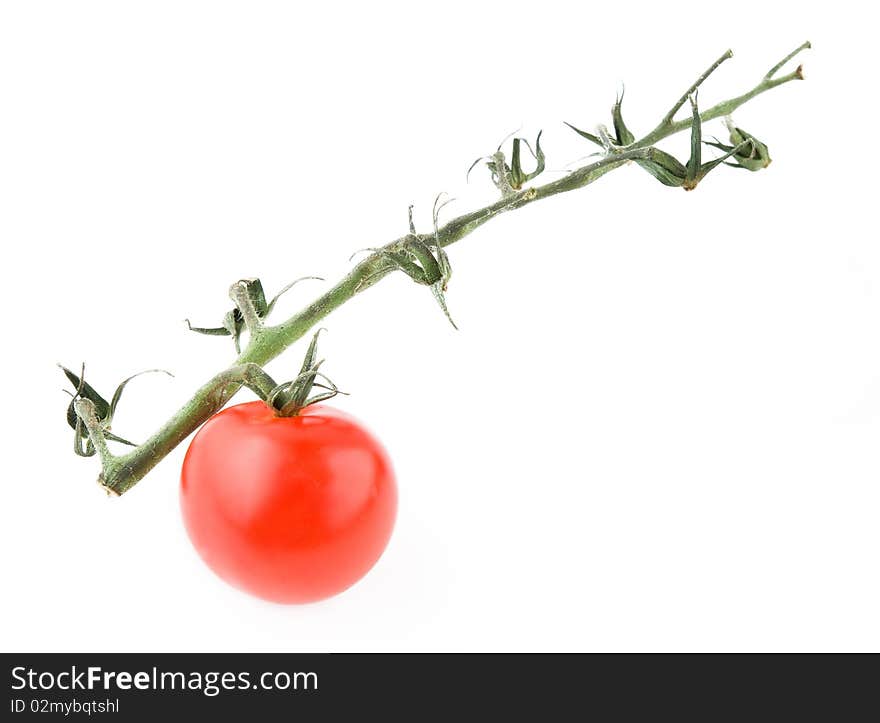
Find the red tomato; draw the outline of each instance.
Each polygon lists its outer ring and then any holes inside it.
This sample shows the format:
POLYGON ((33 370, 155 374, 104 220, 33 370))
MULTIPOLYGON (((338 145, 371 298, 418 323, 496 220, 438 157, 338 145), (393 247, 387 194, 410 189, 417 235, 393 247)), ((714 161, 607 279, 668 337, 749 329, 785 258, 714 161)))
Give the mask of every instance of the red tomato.
POLYGON ((317 405, 304 408, 297 417, 278 417, 262 400, 229 407, 211 418, 195 436, 184 459, 181 483, 181 507, 186 528, 194 546, 206 563, 224 580, 259 597, 281 603, 306 603, 338 594, 359 580, 378 560, 390 537, 396 516, 397 492, 390 460, 379 442, 354 418, 338 410, 317 405))

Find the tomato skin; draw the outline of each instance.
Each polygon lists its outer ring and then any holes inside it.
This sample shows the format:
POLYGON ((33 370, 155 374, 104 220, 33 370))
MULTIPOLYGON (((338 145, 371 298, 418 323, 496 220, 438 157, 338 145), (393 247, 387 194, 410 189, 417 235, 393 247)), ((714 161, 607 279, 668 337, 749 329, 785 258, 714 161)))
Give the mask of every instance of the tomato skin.
POLYGON ((207 565, 224 580, 259 597, 279 603, 306 603, 332 596, 354 584, 375 564, 389 541, 396 517, 397 491, 391 463, 381 444, 353 417, 334 408, 315 405, 305 408, 296 417, 278 417, 262 400, 228 407, 209 420, 194 437, 183 462, 180 492, 183 519, 191 541, 207 565))

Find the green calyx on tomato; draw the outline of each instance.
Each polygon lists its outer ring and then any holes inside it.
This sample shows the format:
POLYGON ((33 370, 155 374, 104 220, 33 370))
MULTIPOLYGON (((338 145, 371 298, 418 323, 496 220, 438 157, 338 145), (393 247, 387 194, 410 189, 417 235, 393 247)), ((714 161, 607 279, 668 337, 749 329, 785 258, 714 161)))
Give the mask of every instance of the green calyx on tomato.
POLYGON ((324 360, 317 360, 317 344, 320 333, 323 329, 319 329, 312 337, 299 373, 293 380, 274 386, 264 400, 275 412, 276 416, 283 417, 297 416, 305 408, 313 404, 330 399, 339 394, 343 394, 333 382, 319 370, 324 360), (321 390, 313 393, 314 389, 321 390))
POLYGON ((325 375, 319 370, 324 360, 317 359, 317 344, 320 333, 324 329, 319 329, 313 336, 298 374, 294 379, 278 384, 262 369, 252 364, 253 372, 258 378, 244 383, 253 391, 271 408, 277 417, 296 417, 307 407, 316 403, 327 400, 339 394, 345 394, 325 375))

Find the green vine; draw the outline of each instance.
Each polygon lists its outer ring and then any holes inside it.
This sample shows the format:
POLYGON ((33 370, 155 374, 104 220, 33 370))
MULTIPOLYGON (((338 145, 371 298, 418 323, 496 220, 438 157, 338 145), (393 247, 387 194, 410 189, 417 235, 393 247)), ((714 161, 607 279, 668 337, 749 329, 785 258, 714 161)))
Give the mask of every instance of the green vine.
POLYGON ((282 414, 295 414, 308 404, 339 392, 318 370, 314 336, 300 374, 291 383, 276 385, 261 367, 298 340, 335 309, 395 271, 401 271, 419 284, 428 286, 451 323, 445 295, 452 269, 445 249, 500 214, 512 211, 547 197, 585 187, 615 169, 633 161, 665 185, 692 190, 713 170, 723 164, 756 172, 770 164, 767 146, 729 121, 730 113, 760 94, 791 81, 803 79, 802 67, 779 76, 782 67, 811 44, 804 43, 771 68, 754 88, 700 112, 697 100, 698 87, 733 53, 727 51, 693 82, 650 132, 638 139, 623 122, 621 96, 612 107, 613 134, 602 125, 593 133, 570 126, 575 132, 600 148, 601 158, 549 183, 524 188, 525 184, 541 174, 546 164, 539 133, 533 148, 522 138, 514 138, 509 163, 502 147, 484 160, 501 197, 492 204, 452 219, 441 227, 438 217, 443 206, 435 201, 433 230, 419 234, 413 226, 411 208, 408 233, 380 248, 366 249, 367 254, 346 276, 299 312, 274 326, 266 322, 281 292, 268 302, 258 279, 237 280, 229 290, 234 306, 217 328, 189 327, 195 332, 233 337, 238 357, 234 364, 209 380, 161 427, 144 442, 119 455, 110 452, 107 441, 130 443, 109 431, 123 383, 109 404, 82 377, 64 369, 75 390, 68 409, 68 421, 74 429, 76 452, 84 456, 97 455, 102 465, 99 482, 110 494, 121 495, 143 478, 158 462, 229 401, 242 386, 250 388, 282 414), (684 130, 691 130, 690 157, 683 163, 654 144, 684 130), (731 142, 703 141, 702 125, 716 118, 726 118, 731 142), (533 154, 536 168, 525 173, 520 162, 522 144, 533 154), (724 155, 704 162, 702 156, 704 144, 718 148, 724 155), (691 113, 677 121, 675 115, 688 102, 691 113), (241 338, 247 334, 247 344, 241 349, 241 338), (313 386, 323 390, 310 396, 313 386))

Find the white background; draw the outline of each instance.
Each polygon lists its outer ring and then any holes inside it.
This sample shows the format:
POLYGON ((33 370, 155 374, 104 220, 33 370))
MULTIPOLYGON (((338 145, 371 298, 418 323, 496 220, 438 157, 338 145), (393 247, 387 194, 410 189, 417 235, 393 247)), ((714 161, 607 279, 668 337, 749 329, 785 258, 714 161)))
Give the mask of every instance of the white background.
MULTIPOLYGON (((5 2, 0 9, 0 241, 4 248, 0 646, 15 651, 638 650, 877 650, 880 645, 880 455, 880 261, 876 241, 876 160, 868 143, 877 119, 874 42, 854 3, 628 3, 617 9, 588 3, 518 3, 5 2), (448 302, 461 331, 453 332, 427 291, 398 274, 330 316, 323 348, 332 377, 352 395, 337 402, 366 422, 387 444, 398 471, 401 503, 396 531, 384 558, 362 582, 339 597, 311 606, 281 607, 254 600, 217 580, 192 550, 179 519, 177 488, 183 446, 123 499, 107 499, 95 485, 96 461, 74 458, 57 363, 87 364, 88 377, 100 390, 143 368, 168 367, 177 378, 147 377, 131 384, 114 429, 137 440, 147 435, 200 383, 232 360, 230 340, 191 335, 181 320, 216 323, 229 306, 225 290, 235 278, 261 276, 269 292, 306 273, 339 278, 352 251, 401 236, 410 202, 424 230, 437 192, 456 196, 450 215, 493 201, 496 193, 482 170, 465 183, 467 166, 519 126, 530 139, 541 127, 552 172, 592 151, 560 122, 595 127, 625 80, 627 118, 636 132, 646 132, 698 74, 729 46, 736 53, 700 91, 706 105, 751 88, 776 60, 807 38, 806 79, 765 94, 736 114, 737 122, 768 143, 775 163, 761 174, 721 168, 692 194, 663 187, 637 167, 623 168, 590 187, 499 218, 449 250, 455 271, 448 302)), ((311 281, 285 296, 277 315, 292 313, 322 287, 311 281)), ((275 377, 291 376, 304 350, 299 344, 269 367, 275 377)), ((664 146, 683 153, 685 137, 664 146)))

